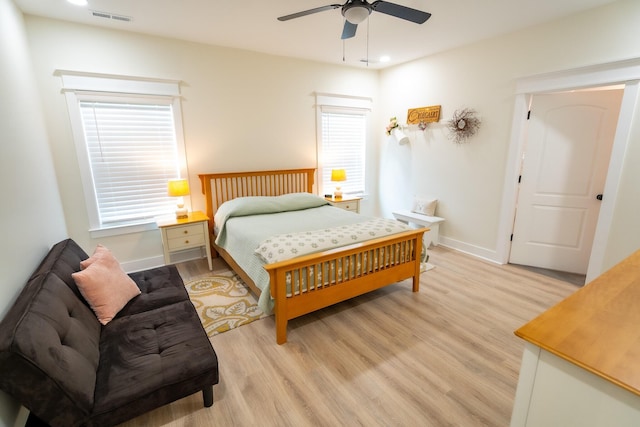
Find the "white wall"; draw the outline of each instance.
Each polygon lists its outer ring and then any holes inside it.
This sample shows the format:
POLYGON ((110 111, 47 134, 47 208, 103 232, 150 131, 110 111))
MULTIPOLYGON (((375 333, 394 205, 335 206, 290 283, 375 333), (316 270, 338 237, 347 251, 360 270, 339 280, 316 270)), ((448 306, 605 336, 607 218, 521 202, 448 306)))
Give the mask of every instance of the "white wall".
MULTIPOLYGON (((41 18, 28 16, 26 22, 36 77, 43 96, 47 122, 70 236, 86 249, 91 250, 99 242, 90 238, 79 173, 64 97, 60 92, 61 82, 53 73, 58 69, 181 80, 183 95, 182 108, 191 193, 190 201, 192 209, 204 209, 204 199, 200 192, 199 173, 305 167, 316 167, 315 91, 377 98, 378 76, 374 71, 336 66, 130 33, 112 31, 41 18)), ((162 262, 162 248, 159 230, 106 238, 99 241, 114 251, 120 261, 151 260, 162 262)), ((376 202, 368 199, 363 205, 363 210, 373 212, 376 202)), ((375 166, 369 172, 368 181, 375 180, 377 173, 375 166)), ((375 165, 376 156, 368 164, 375 165)))
MULTIPOLYGON (((0 233, 3 243, 0 247, 0 320, 4 316, 33 271, 53 244, 66 237, 66 230, 46 131, 34 80, 22 15, 15 7, 11 0, 0 0, 0 180, 3 184, 3 199, 0 205, 0 233)), ((4 393, 0 391, 0 426, 10 426, 14 424, 19 406, 4 393)))
MULTIPOLYGON (((381 158, 381 170, 385 172, 385 164, 403 162, 410 165, 411 177, 408 185, 400 185, 404 192, 391 198, 382 196, 382 211, 387 213, 399 202, 408 207, 414 194, 430 194, 440 198, 437 214, 448 219, 440 227, 441 242, 490 259, 496 259, 499 217, 513 114, 516 80, 527 76, 631 58, 640 57, 640 2, 629 0, 618 2, 547 24, 407 63, 381 72, 381 92, 379 113, 381 117, 397 116, 405 120, 407 109, 431 105, 442 105, 442 116, 446 121, 458 107, 475 108, 484 122, 476 137, 461 146, 448 140, 444 122, 432 125, 424 132, 414 129, 409 132, 411 145, 399 147, 391 140, 386 142, 385 150, 396 154, 381 158)), ((608 243, 605 270, 640 246, 640 229, 633 217, 640 205, 640 168, 630 166, 640 158, 640 139, 635 138, 628 150, 620 191, 622 192, 615 214, 614 226, 608 243)), ((396 175, 381 176, 381 181, 388 183, 399 179, 396 175)), ((636 136, 640 130, 635 126, 636 136)))

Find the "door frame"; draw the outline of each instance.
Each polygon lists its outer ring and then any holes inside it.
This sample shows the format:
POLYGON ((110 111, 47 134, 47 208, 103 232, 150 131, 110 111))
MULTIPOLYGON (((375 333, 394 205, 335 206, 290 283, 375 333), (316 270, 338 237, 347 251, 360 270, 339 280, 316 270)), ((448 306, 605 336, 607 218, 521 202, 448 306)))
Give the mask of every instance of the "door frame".
POLYGON ((507 264, 511 245, 510 237, 515 219, 518 188, 518 179, 526 137, 526 119, 531 96, 537 94, 621 84, 625 86, 604 189, 604 195, 596 228, 587 273, 586 282, 590 281, 602 273, 606 245, 611 226, 625 151, 629 142, 633 112, 640 95, 640 58, 603 64, 520 78, 516 83, 515 99, 506 168, 497 239, 497 256, 500 263, 507 264))

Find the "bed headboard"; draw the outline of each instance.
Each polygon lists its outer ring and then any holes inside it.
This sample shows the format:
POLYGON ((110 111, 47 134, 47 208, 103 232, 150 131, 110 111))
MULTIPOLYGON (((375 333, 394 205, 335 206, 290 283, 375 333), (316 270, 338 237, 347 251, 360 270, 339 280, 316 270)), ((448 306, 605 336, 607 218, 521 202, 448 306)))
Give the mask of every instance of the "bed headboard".
POLYGON ((240 172, 209 174, 199 174, 203 194, 205 195, 206 213, 209 217, 211 225, 213 225, 213 218, 219 206, 226 201, 239 197, 252 196, 276 196, 289 193, 302 192, 313 193, 315 169, 292 169, 288 170, 279 170, 248 172, 240 172))

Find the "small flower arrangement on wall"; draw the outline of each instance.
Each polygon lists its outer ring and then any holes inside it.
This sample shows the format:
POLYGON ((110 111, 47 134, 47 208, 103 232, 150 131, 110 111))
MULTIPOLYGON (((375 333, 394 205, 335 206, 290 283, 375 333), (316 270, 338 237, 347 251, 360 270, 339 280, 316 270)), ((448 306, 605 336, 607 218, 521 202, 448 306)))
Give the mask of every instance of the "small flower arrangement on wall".
POLYGON ((396 117, 391 117, 390 120, 389 124, 386 127, 386 133, 387 135, 391 135, 393 130, 394 129, 399 127, 399 125, 396 117))
POLYGON ((450 132, 450 138, 457 144, 464 143, 471 137, 476 134, 480 126, 481 122, 480 118, 477 117, 477 112, 472 109, 464 108, 454 112, 453 118, 449 120, 447 125, 450 132))

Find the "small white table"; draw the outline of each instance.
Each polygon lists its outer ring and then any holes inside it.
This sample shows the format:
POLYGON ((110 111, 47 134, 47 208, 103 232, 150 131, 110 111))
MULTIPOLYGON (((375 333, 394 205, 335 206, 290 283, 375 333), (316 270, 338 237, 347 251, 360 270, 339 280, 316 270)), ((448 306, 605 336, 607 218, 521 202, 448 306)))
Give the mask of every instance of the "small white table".
POLYGON ((158 227, 161 229, 165 264, 171 264, 171 254, 177 252, 193 248, 204 247, 209 268, 212 271, 212 262, 208 223, 209 217, 201 211, 195 211, 189 213, 187 218, 179 219, 174 218, 157 222, 158 227))
POLYGON ((393 212, 394 217, 398 220, 407 224, 411 223, 426 227, 428 227, 430 230, 424 234, 424 244, 427 249, 432 243, 436 247, 439 243, 439 224, 445 221, 444 218, 433 216, 429 216, 412 212, 409 210, 399 210, 393 212))

